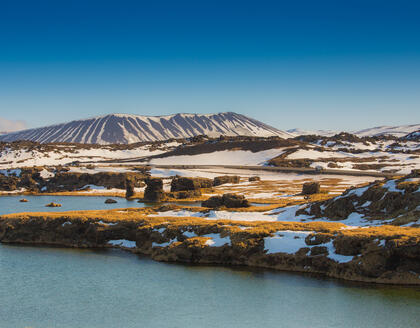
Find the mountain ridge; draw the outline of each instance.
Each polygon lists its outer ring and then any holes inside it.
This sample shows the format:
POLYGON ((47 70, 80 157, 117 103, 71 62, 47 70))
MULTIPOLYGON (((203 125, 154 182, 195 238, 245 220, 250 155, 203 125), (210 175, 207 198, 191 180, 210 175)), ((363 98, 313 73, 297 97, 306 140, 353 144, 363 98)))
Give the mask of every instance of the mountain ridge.
POLYGON ((293 135, 277 129, 250 117, 232 112, 222 112, 214 114, 201 114, 179 113, 171 115, 152 116, 116 113, 62 123, 0 135, 0 141, 6 141, 29 140, 43 143, 54 142, 67 142, 93 144, 111 144, 115 143, 126 144, 147 141, 160 141, 175 138, 186 138, 201 135, 216 137, 221 135, 232 136, 258 136, 262 137, 277 136, 289 139, 293 135))

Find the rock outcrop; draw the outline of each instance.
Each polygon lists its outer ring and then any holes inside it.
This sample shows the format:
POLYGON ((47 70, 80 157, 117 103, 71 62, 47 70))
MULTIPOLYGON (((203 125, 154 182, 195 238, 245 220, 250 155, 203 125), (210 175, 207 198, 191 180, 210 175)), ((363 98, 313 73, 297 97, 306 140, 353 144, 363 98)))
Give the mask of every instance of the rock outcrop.
POLYGON ((214 178, 213 182, 213 186, 217 186, 229 183, 236 184, 240 182, 240 177, 238 176, 232 176, 227 175, 223 176, 219 176, 214 178))
POLYGON ((66 191, 72 191, 80 189, 87 185, 91 185, 102 186, 108 188, 126 189, 127 180, 130 180, 134 187, 140 187, 144 186, 144 179, 148 177, 142 173, 132 172, 126 172, 122 173, 116 172, 100 172, 93 174, 69 172, 62 173, 56 173, 54 177, 52 177, 45 183, 46 187, 49 192, 66 191))
POLYGON ((360 217, 364 220, 391 220, 393 224, 399 225, 404 224, 409 224, 420 225, 420 173, 414 170, 411 174, 397 179, 390 179, 383 181, 376 181, 364 187, 352 188, 345 191, 342 195, 320 202, 310 203, 299 210, 296 214, 310 215, 314 218, 324 217, 331 220, 343 220, 348 219, 351 215, 360 217))
POLYGON ((165 193, 163 189, 163 182, 161 178, 148 178, 145 180, 146 186, 146 188, 144 194, 144 200, 147 201, 155 202, 159 202, 165 199, 165 193))
POLYGON ((305 195, 309 195, 316 194, 320 192, 320 186, 319 182, 307 182, 303 184, 302 189, 302 194, 305 195))
POLYGON ((144 187, 144 180, 148 176, 140 172, 100 172, 92 174, 88 173, 69 172, 61 168, 47 170, 41 167, 35 167, 33 168, 24 168, 20 170, 19 176, 6 176, 0 173, 0 190, 7 191, 12 191, 23 187, 26 191, 35 192, 64 192, 80 190, 90 185, 99 186, 109 188, 126 189, 127 184, 127 180, 130 180, 131 187, 144 187))
POLYGON ((186 199, 191 198, 200 197, 202 194, 200 190, 189 190, 187 191, 183 191, 171 192, 167 194, 170 198, 179 199, 186 199))
POLYGON ((172 179, 171 186, 171 192, 186 191, 194 190, 198 190, 202 188, 211 188, 213 185, 213 180, 206 178, 200 178, 180 177, 174 177, 176 178, 172 179))
POLYGON ((134 187, 135 189, 135 180, 134 182, 132 178, 127 177, 125 181, 125 187, 126 191, 125 196, 127 199, 132 198, 135 194, 134 187))
POLYGON ((234 208, 249 207, 250 205, 243 195, 231 194, 225 194, 222 196, 214 196, 203 202, 202 201, 202 206, 205 207, 214 208, 218 208, 224 206, 227 208, 234 208))
POLYGON ((107 204, 112 204, 117 203, 117 201, 113 199, 106 199, 104 203, 107 204))
POLYGON ((7 177, 3 175, 0 175, 0 190, 5 191, 13 191, 17 189, 18 179, 15 177, 7 177))

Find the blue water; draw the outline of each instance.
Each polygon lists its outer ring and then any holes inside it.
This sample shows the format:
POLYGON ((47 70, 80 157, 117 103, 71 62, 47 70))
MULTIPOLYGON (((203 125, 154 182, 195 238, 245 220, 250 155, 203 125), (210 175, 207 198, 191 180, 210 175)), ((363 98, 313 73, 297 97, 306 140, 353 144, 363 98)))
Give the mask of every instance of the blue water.
POLYGON ((420 290, 416 288, 407 288, 359 285, 351 285, 340 282, 286 273, 160 263, 118 250, 102 251, 0 245, 0 327, 11 328, 34 327, 53 328, 170 327, 242 327, 323 327, 374 327, 419 327, 420 317, 420 290))
MULTIPOLYGON (((378 328, 393 327, 419 327, 420 317, 420 288, 359 285, 295 274, 269 271, 181 265, 157 262, 118 250, 82 250, 55 248, 5 245, 0 244, 0 328, 18 328, 28 327, 51 328, 178 327, 242 327, 321 327, 341 327, 345 328, 368 327, 378 328)), ((1 196, 0 201, 0 213, 54 210, 43 206, 52 201, 62 203, 63 207, 57 210, 92 209, 145 206, 143 204, 118 198, 118 203, 108 205, 103 203, 107 197, 87 197, 25 196, 30 203, 19 203, 20 196, 7 197, 1 196)))
MULTIPOLYGON (((0 196, 0 215, 21 212, 50 212, 80 210, 97 210, 123 208, 134 208, 159 205, 158 203, 138 203, 137 200, 128 200, 124 198, 99 196, 40 196, 26 195, 24 196, 0 196), (52 202, 62 204, 62 207, 56 208, 45 207, 45 205, 52 202), (104 203, 107 198, 112 198, 118 202, 114 204, 106 204, 104 203), (23 198, 29 201, 24 203, 18 201, 23 198)), ((197 202, 193 203, 189 202, 172 203, 180 206, 200 206, 202 202, 197 202)), ((171 204, 168 201, 162 204, 171 204)))

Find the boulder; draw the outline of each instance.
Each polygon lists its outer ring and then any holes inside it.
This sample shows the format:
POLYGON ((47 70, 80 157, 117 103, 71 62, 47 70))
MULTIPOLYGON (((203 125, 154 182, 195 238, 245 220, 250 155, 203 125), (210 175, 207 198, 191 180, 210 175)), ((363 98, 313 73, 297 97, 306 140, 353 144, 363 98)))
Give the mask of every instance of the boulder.
POLYGON ((217 208, 223 206, 223 200, 222 196, 213 196, 211 197, 205 201, 202 202, 202 206, 204 207, 213 208, 217 208))
POLYGON ((46 205, 44 206, 49 207, 60 207, 63 205, 56 203, 52 202, 46 205))
POLYGON ((213 182, 213 186, 217 186, 229 183, 235 184, 239 183, 240 179, 240 177, 238 176, 232 176, 226 175, 224 176, 219 176, 214 178, 213 182))
POLYGON ((146 186, 146 188, 144 194, 144 200, 148 201, 157 202, 162 201, 165 197, 165 193, 163 189, 163 182, 161 178, 149 178, 145 180, 146 186))
POLYGON ((19 202, 28 202, 28 200, 24 198, 19 200, 21 201, 19 202))
POLYGON ((105 202, 105 204, 112 204, 117 203, 117 201, 113 199, 106 199, 105 202))
POLYGON ((198 190, 201 188, 211 188, 213 185, 213 180, 206 178, 198 178, 180 177, 176 177, 172 180, 171 185, 171 192, 183 191, 194 190, 198 190))
POLYGON ((320 186, 319 182, 306 182, 308 183, 304 183, 302 189, 302 194, 304 195, 308 195, 315 194, 320 192, 320 186))
POLYGON ((251 182, 261 181, 260 180, 262 179, 258 176, 251 176, 253 177, 249 177, 248 181, 251 182))
POLYGON ((250 205, 243 195, 231 194, 224 194, 222 198, 223 198, 223 202, 226 207, 229 208, 249 207, 250 205))

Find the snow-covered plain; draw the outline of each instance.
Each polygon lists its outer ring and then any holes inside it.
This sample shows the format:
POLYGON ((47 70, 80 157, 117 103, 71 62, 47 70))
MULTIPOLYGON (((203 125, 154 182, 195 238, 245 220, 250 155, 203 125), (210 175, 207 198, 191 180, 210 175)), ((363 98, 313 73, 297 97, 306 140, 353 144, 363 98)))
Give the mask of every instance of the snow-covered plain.
POLYGON ((62 148, 58 147, 53 151, 43 152, 36 150, 21 149, 17 150, 5 149, 0 154, 0 169, 4 169, 35 166, 46 166, 63 165, 78 161, 84 162, 121 159, 132 158, 141 158, 160 154, 166 151, 162 149, 150 150, 148 146, 142 146, 134 149, 116 150, 108 146, 104 146, 100 148, 95 148, 85 149, 81 148, 69 149, 67 146, 62 148))
POLYGON ((173 156, 162 158, 153 159, 148 163, 156 165, 263 165, 270 159, 283 153, 282 149, 271 149, 265 151, 255 152, 240 150, 230 150, 194 155, 173 156))

